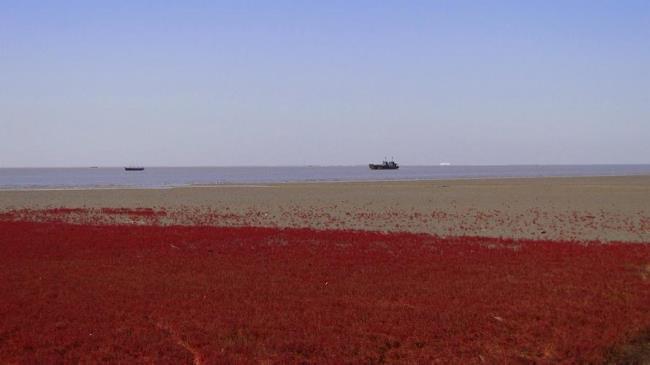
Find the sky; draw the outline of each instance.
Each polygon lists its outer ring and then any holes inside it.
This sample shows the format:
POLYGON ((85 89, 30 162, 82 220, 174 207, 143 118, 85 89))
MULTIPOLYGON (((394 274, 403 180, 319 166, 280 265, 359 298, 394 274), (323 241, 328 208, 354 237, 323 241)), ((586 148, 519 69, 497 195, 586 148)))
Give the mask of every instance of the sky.
POLYGON ((354 1, 110 1, 0 1, 0 167, 101 166, 357 165, 392 157, 405 166, 445 163, 474 165, 650 163, 650 1, 547 1, 354 1))

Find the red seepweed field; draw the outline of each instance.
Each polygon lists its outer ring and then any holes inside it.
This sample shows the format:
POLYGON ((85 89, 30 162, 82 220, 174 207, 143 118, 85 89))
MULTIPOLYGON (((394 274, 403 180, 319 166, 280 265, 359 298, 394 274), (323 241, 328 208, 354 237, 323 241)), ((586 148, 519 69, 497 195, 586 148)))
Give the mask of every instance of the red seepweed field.
POLYGON ((154 218, 165 213, 148 210, 106 210, 101 214, 145 218, 144 225, 97 221, 67 222, 57 216, 84 211, 34 212, 2 215, 0 222, 0 364, 110 363, 231 364, 316 363, 334 364, 431 363, 597 363, 622 361, 626 347, 649 339, 650 318, 650 246, 643 244, 533 241, 469 237, 444 238, 427 235, 334 230, 159 225, 154 218))

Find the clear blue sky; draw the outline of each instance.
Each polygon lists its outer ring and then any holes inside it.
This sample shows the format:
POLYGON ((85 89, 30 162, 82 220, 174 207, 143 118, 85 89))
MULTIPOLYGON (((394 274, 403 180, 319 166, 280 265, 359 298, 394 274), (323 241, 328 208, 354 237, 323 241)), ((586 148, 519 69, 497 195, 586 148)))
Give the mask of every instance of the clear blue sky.
POLYGON ((443 161, 461 164, 650 163, 650 1, 253 1, 104 1, 0 1, 0 166, 177 165, 261 165, 362 164, 391 155, 404 164, 436 164, 443 161))

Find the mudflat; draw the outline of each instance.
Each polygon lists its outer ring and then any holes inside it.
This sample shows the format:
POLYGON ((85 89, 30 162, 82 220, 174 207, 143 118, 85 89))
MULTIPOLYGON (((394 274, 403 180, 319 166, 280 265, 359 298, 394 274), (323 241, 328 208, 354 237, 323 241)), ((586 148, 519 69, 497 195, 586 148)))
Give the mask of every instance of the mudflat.
MULTIPOLYGON (((10 190, 0 191, 0 210, 64 208, 151 208, 173 212, 192 211, 194 216, 203 212, 219 217, 209 222, 216 225, 244 225, 351 229, 420 232, 446 236, 476 236, 545 239, 650 242, 650 175, 623 177, 532 178, 520 179, 447 180, 384 182, 291 183, 263 185, 225 185, 156 189, 10 190)), ((185 224, 182 213, 177 215, 175 223, 185 224)))

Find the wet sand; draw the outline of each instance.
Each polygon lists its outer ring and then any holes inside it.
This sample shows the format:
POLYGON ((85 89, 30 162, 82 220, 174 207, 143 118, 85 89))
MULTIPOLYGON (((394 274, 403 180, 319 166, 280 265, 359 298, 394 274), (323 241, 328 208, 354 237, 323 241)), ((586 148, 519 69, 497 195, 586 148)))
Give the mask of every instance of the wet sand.
MULTIPOLYGON (((76 208, 158 208, 170 211, 214 212, 225 213, 218 224, 357 229, 422 232, 440 235, 473 235, 495 237, 650 242, 650 176, 602 177, 503 179, 390 182, 294 183, 265 185, 234 185, 204 186, 162 189, 119 189, 0 191, 0 210, 53 208, 57 207, 76 208)), ((186 223, 180 217, 178 223, 186 223)))

